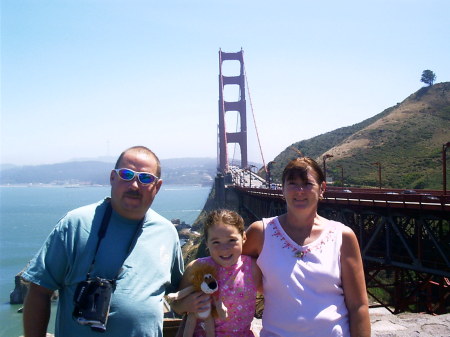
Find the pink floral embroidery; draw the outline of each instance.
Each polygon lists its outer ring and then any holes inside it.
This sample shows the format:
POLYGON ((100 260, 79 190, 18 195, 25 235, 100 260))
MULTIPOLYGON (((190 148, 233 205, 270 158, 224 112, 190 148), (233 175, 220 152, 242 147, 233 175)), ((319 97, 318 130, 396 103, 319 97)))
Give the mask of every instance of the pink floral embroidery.
POLYGON ((275 221, 271 221, 273 233, 272 235, 280 240, 282 244, 282 248, 287 248, 293 252, 295 257, 303 259, 307 254, 313 251, 317 251, 321 252, 323 247, 327 242, 335 240, 335 228, 334 226, 327 230, 328 232, 324 235, 320 235, 322 236, 307 247, 302 247, 298 248, 291 243, 286 239, 285 234, 281 232, 280 227, 276 225, 275 221))

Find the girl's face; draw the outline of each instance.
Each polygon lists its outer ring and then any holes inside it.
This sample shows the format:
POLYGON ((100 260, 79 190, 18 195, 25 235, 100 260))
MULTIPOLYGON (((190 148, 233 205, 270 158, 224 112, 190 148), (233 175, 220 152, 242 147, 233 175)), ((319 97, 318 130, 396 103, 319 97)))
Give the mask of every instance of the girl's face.
POLYGON ((242 252, 242 248, 246 238, 240 234, 237 228, 235 226, 218 223, 210 227, 208 231, 208 239, 206 244, 214 261, 225 268, 236 264, 242 252))

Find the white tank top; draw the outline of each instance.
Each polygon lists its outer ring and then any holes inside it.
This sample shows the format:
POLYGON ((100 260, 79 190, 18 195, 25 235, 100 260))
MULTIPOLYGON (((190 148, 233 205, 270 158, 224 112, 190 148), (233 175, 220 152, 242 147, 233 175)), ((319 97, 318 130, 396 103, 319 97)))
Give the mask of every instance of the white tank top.
POLYGON ((317 337, 345 337, 350 336, 348 317, 348 313, 344 300, 341 278, 340 251, 342 243, 342 231, 345 226, 341 223, 329 220, 327 226, 319 238, 310 244, 302 246, 295 243, 286 233, 281 226, 277 217, 263 220, 264 230, 264 245, 256 263, 262 269, 265 305, 263 314, 261 337, 302 337, 306 336, 317 337))

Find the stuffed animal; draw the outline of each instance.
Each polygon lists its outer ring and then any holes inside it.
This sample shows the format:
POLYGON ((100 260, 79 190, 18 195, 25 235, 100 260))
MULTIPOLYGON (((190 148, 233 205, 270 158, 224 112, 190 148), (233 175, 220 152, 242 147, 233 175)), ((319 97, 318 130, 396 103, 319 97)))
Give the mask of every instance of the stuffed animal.
MULTIPOLYGON (((201 291, 207 294, 214 294, 218 289, 218 283, 216 279, 216 269, 212 266, 205 263, 197 263, 192 266, 191 275, 191 286, 187 287, 176 293, 167 294, 169 301, 177 300, 181 299, 194 292, 201 291)), ((188 313, 185 327, 183 337, 192 337, 194 333, 198 318, 202 320, 204 329, 207 337, 215 337, 215 330, 214 317, 219 317, 224 320, 227 316, 227 310, 225 306, 218 296, 212 296, 214 307, 207 310, 203 312, 193 313, 188 313)))

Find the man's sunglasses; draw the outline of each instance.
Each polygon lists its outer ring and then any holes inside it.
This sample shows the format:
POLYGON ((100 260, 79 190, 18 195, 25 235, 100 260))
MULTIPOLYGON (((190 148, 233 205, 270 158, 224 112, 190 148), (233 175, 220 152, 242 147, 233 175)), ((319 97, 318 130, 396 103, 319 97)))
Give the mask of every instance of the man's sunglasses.
POLYGON ((122 168, 119 169, 114 169, 114 170, 121 179, 126 181, 130 181, 134 179, 136 175, 137 176, 140 183, 144 185, 147 185, 159 180, 160 179, 151 173, 145 172, 136 172, 130 169, 122 168))

